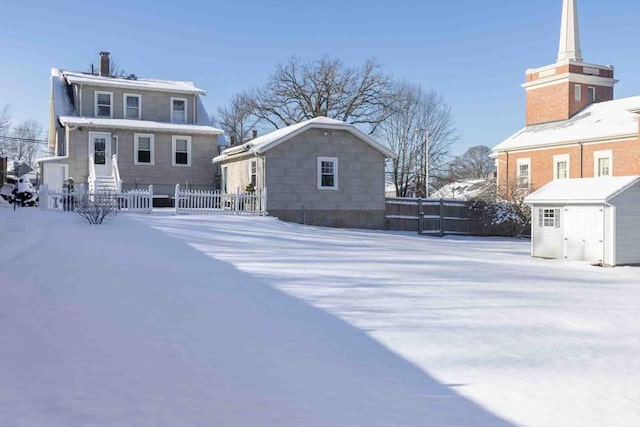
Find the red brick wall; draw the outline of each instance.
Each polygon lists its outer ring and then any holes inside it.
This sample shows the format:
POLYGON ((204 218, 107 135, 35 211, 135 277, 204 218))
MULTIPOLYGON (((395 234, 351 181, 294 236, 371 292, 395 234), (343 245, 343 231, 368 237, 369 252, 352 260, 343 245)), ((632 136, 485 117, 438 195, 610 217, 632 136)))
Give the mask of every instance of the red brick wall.
POLYGON ((559 84, 557 85, 528 90, 526 92, 526 124, 529 125, 555 121, 564 120, 569 118, 569 84, 559 84))
MULTIPOLYGON (((506 182, 515 182, 517 174, 517 159, 524 158, 530 158, 531 187, 538 188, 553 180, 553 155, 569 154, 569 178, 580 178, 580 147, 578 143, 570 146, 509 153, 508 158, 508 165, 509 177, 506 176, 507 164, 507 155, 503 153, 499 155, 497 164, 498 170, 499 185, 504 186, 506 182)), ((613 176, 640 175, 640 122, 639 124, 639 137, 633 140, 605 143, 587 144, 583 145, 582 166, 582 177, 594 177, 594 151, 612 150, 613 158, 613 176)))

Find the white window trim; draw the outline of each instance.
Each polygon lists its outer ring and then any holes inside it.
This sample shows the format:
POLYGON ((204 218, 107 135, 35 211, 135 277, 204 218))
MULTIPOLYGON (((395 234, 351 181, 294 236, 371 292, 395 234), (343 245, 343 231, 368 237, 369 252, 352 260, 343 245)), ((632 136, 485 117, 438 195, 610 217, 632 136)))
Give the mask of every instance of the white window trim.
POLYGON ((97 119, 99 117, 104 118, 108 116, 99 116, 98 113, 98 95, 103 94, 109 95, 110 101, 110 113, 109 118, 113 118, 114 107, 113 102, 113 92, 99 91, 95 91, 94 94, 94 115, 97 119))
POLYGON ((185 123, 185 125, 188 121, 188 105, 187 98, 171 97, 170 100, 170 122, 173 123, 185 123), (184 115, 184 120, 185 121, 181 122, 174 121, 174 117, 173 116, 174 110, 173 106, 174 104, 174 100, 183 101, 185 106, 184 115))
POLYGON ((531 184, 531 163, 530 158, 518 158, 516 161, 516 178, 519 185, 520 183, 522 178, 520 174, 520 166, 525 164, 529 167, 527 169, 528 173, 526 179, 527 177, 527 186, 528 188, 531 184))
POLYGON ((191 136, 172 135, 172 166, 181 167, 191 167, 191 155, 192 151, 191 136), (177 164, 175 154, 176 156, 176 143, 178 139, 187 139, 187 164, 177 164))
POLYGON ((338 157, 317 157, 317 190, 339 190, 338 171, 338 157), (326 162, 333 162, 334 168, 334 186, 328 187, 330 186, 322 186, 322 173, 321 166, 323 161, 326 162))
POLYGON ((250 161, 249 174, 249 182, 252 183, 255 181, 254 185, 257 187, 257 160, 252 160, 250 161))
POLYGON ((137 94, 125 93, 123 95, 123 119, 137 120, 141 120, 142 112, 142 99, 141 95, 137 94), (137 97, 138 99, 138 117, 136 118, 131 118, 127 117, 127 97, 137 97))
POLYGON ((581 100, 581 85, 577 84, 575 84, 574 89, 574 99, 576 102, 580 102, 581 100))
POLYGON ((559 179, 566 179, 570 178, 570 155, 568 154, 562 154, 558 155, 554 155, 553 158, 553 178, 554 180, 559 179), (566 178, 559 178, 557 174, 558 174, 558 170, 557 165, 561 162, 566 162, 567 174, 566 178))
POLYGON ((596 96, 596 88, 591 86, 589 86, 587 90, 587 94, 589 95, 589 92, 592 90, 593 90, 593 97, 589 97, 589 102, 595 102, 596 96))
POLYGON ((593 177, 599 177, 600 175, 598 174, 599 170, 599 160, 605 158, 609 158, 609 175, 602 175, 605 176, 613 176, 613 150, 602 150, 598 151, 594 151, 593 155, 594 157, 593 164, 594 162, 594 172, 593 177))
POLYGON ((561 208, 543 207, 538 209, 538 226, 541 228, 561 228, 561 208), (545 211, 550 211, 553 215, 546 218, 544 215, 545 211), (545 224, 545 219, 553 219, 553 224, 545 224))
POLYGON ((154 134, 138 133, 134 133, 134 165, 151 166, 155 165, 155 138, 154 134), (150 137, 150 162, 148 163, 138 161, 138 157, 139 139, 141 137, 150 137))

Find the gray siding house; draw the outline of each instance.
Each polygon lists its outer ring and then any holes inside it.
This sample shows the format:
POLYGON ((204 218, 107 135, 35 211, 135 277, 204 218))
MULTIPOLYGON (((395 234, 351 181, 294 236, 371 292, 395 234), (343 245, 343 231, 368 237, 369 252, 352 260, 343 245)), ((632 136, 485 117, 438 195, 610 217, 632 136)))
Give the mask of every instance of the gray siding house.
POLYGON ((525 198, 525 202, 532 206, 532 238, 531 255, 537 257, 579 260, 613 266, 627 264, 640 264, 640 176, 622 176, 576 179, 558 179, 549 183, 525 198))
POLYGON ((258 191, 267 190, 267 212, 285 221, 336 227, 384 228, 385 192, 385 159, 394 157, 393 153, 353 126, 339 120, 317 117, 270 133, 238 146, 231 147, 213 159, 213 163, 221 165, 223 190, 227 192, 244 191, 250 183, 258 191))
POLYGON ((133 75, 123 78, 109 76, 109 52, 102 52, 100 59, 100 74, 93 74, 52 69, 49 135, 49 148, 54 156, 37 160, 43 182, 51 188, 61 188, 64 180, 71 176, 76 184, 86 183, 90 190, 125 190, 153 185, 155 195, 171 195, 177 183, 196 189, 213 189, 215 185, 215 169, 209 160, 218 153, 217 140, 222 131, 210 126, 210 119, 200 98, 207 93, 190 82, 141 79, 133 75))

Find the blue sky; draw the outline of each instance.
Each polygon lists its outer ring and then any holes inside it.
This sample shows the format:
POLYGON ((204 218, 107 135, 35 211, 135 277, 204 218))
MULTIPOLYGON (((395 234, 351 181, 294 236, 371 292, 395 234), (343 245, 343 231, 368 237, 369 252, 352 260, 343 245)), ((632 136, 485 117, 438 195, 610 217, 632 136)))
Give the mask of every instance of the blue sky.
MULTIPOLYGON (((82 71, 98 61, 98 51, 107 50, 126 71, 144 77, 192 81, 209 92, 204 102, 212 114, 218 106, 226 104, 234 93, 263 84, 276 65, 294 55, 306 60, 316 59, 326 55, 341 59, 346 65, 357 65, 374 56, 395 79, 421 84, 424 88, 438 90, 451 105, 457 126, 463 131, 463 141, 453 149, 455 155, 476 144, 493 146, 524 125, 524 91, 520 86, 526 69, 554 63, 557 51, 562 0, 461 0, 383 1, 379 0, 271 1, 20 1, 6 0, 1 3, 0 24, 0 105, 11 104, 16 122, 32 117, 45 125, 48 119, 49 75, 51 67, 82 71)), ((615 65, 618 80, 615 91, 616 98, 640 95, 640 0, 578 0, 583 58, 587 62, 615 65)))

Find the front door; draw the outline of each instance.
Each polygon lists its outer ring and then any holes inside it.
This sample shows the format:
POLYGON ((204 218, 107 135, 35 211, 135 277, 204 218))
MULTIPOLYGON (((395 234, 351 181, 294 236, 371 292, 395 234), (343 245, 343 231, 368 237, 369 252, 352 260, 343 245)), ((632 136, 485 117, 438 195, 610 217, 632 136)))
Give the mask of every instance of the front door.
POLYGON ((89 155, 93 156, 93 160, 96 176, 111 176, 111 133, 103 133, 91 132, 89 138, 89 155))

